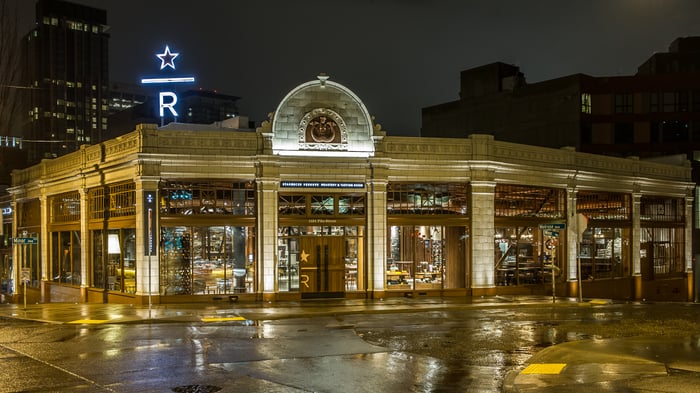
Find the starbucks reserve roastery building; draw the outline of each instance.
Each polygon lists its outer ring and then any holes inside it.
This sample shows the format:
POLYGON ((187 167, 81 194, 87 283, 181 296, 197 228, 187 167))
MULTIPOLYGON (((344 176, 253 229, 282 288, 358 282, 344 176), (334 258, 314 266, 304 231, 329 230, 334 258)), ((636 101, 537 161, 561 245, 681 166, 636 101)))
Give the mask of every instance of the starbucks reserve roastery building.
POLYGON ((19 300, 26 281, 29 301, 56 302, 174 303, 234 298, 243 301, 268 301, 316 298, 381 298, 395 296, 473 296, 503 294, 534 294, 634 299, 692 300, 691 223, 694 185, 689 164, 674 165, 581 153, 571 148, 553 149, 498 141, 486 134, 457 139, 387 136, 358 97, 346 87, 322 77, 295 87, 256 132, 188 124, 140 125, 131 133, 13 173, 12 198, 12 232, 16 238, 37 238, 37 243, 13 245, 11 293, 19 300))

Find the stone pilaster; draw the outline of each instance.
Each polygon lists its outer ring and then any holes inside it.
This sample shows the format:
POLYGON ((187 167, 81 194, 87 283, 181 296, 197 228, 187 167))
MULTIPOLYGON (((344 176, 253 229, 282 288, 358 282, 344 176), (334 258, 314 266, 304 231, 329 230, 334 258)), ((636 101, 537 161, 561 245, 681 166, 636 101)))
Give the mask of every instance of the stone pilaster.
POLYGON ((135 183, 135 187, 136 209, 135 214, 136 236, 136 294, 142 296, 158 296, 160 287, 159 280, 160 276, 159 249, 160 230, 158 204, 158 178, 138 178, 135 183), (151 240, 154 243, 153 252, 149 254, 147 244, 149 236, 149 230, 148 215, 146 199, 147 195, 151 195, 156 202, 151 213, 156 224, 150 228, 152 237, 151 240))
POLYGON ((640 223, 641 205, 641 193, 637 191, 631 194, 632 201, 632 227, 629 251, 631 255, 630 261, 631 265, 631 271, 634 299, 639 300, 643 298, 643 283, 641 271, 641 227, 640 223))
POLYGON ((47 275, 50 271, 50 235, 48 230, 49 226, 51 210, 49 206, 49 202, 46 194, 46 190, 42 188, 40 199, 40 213, 41 226, 39 230, 39 257, 38 264, 40 267, 40 271, 41 277, 39 277, 41 284, 41 299, 47 299, 46 286, 43 284, 52 279, 47 275))
POLYGON ((693 212, 694 198, 691 196, 685 196, 685 219, 684 248, 685 272, 692 272, 693 268, 693 264, 692 260, 693 258, 692 241, 691 241, 693 234, 693 212))
POLYGON ((471 205, 472 215, 472 228, 471 245, 472 251, 471 288, 490 288, 495 287, 494 258, 495 253, 494 232, 495 234, 494 211, 495 189, 496 183, 492 181, 471 181, 472 195, 471 205))
POLYGON ((279 179, 275 178, 257 178, 257 228, 258 286, 262 291, 265 296, 269 296, 271 300, 277 290, 276 285, 276 278, 275 274, 277 262, 278 209, 278 197, 279 179))
POLYGON ((369 203, 368 210, 367 246, 369 259, 367 265, 369 272, 369 280, 367 290, 371 292, 383 292, 385 288, 386 256, 387 223, 386 218, 386 198, 387 182, 384 178, 380 180, 370 180, 368 183, 368 199, 369 203))
POLYGON ((81 273, 81 301, 87 301, 87 295, 86 290, 89 285, 90 279, 89 275, 91 270, 89 264, 91 260, 90 256, 91 252, 91 248, 87 246, 90 242, 89 229, 88 225, 89 219, 89 208, 88 191, 84 183, 84 178, 80 181, 82 183, 79 189, 80 207, 80 238, 83 245, 80 247, 81 273))
POLYGON ((566 255, 568 256, 566 266, 563 267, 565 276, 568 282, 569 281, 577 280, 578 274, 578 260, 580 253, 579 247, 580 245, 580 237, 578 231, 577 198, 577 191, 573 188, 567 188, 566 192, 567 200, 567 210, 568 214, 567 219, 567 241, 566 245, 567 249, 566 255))
POLYGON ((631 255, 630 261, 631 263, 631 272, 632 276, 641 276, 641 261, 640 257, 641 241, 641 227, 640 223, 641 207, 641 193, 635 192, 631 194, 632 202, 632 229, 630 249, 631 255))
POLYGON ((692 247, 693 225, 693 212, 694 198, 691 196, 685 196, 685 224, 684 249, 685 271, 687 283, 687 292, 686 301, 691 301, 695 298, 694 291, 694 274, 698 273, 693 271, 693 252, 692 247))

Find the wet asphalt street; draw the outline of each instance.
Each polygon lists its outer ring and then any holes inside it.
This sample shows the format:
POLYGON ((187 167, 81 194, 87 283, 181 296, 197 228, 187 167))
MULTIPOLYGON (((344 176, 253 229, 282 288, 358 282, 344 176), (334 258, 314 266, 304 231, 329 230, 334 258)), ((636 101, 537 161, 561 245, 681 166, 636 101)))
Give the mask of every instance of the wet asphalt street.
POLYGON ((494 298, 475 299, 405 298, 368 301, 312 301, 283 303, 221 304, 153 306, 56 304, 23 306, 0 304, 0 391, 5 392, 365 392, 515 392, 696 392, 700 383, 700 304, 657 304, 623 303, 561 299, 555 304, 545 298, 494 298))

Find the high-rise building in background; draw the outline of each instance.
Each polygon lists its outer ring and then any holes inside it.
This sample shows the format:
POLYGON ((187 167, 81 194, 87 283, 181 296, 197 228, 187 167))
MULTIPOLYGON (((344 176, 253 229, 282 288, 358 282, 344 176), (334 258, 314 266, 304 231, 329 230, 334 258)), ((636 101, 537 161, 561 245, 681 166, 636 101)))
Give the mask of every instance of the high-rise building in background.
POLYGON ((25 147, 28 151, 29 162, 37 162, 44 158, 56 157, 78 149, 80 145, 98 143, 107 129, 107 117, 109 98, 108 63, 108 31, 106 11, 81 5, 56 0, 39 0, 36 4, 36 27, 24 37, 22 46, 26 85, 34 87, 26 113, 29 118, 23 133, 25 147))

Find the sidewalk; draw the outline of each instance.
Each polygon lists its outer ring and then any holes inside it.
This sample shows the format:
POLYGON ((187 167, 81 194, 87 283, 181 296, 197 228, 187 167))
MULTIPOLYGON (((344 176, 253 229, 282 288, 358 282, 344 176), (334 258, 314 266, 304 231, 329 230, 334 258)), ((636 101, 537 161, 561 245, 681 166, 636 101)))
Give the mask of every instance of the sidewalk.
MULTIPOLYGON (((172 322, 200 322, 204 319, 241 317, 247 320, 264 320, 342 314, 388 312, 423 311, 480 307, 498 307, 509 304, 528 305, 539 305, 551 303, 551 298, 521 296, 523 297, 494 297, 473 299, 457 298, 390 298, 379 300, 349 300, 343 299, 307 300, 296 302, 229 302, 174 304, 143 305, 84 303, 52 303, 27 305, 26 309, 20 304, 0 304, 0 317, 59 324, 70 323, 157 323, 172 322)), ((557 306, 577 304, 574 299, 557 299, 557 306)))

